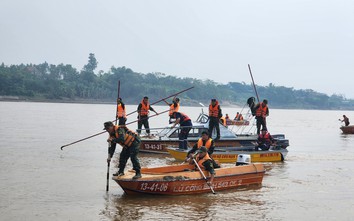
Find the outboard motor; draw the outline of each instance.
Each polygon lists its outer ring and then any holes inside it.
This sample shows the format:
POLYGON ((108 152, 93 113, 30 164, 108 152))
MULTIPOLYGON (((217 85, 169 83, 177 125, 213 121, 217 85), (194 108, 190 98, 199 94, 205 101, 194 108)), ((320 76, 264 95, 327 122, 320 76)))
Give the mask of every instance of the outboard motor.
POLYGON ((236 166, 245 165, 247 165, 251 163, 251 156, 248 154, 238 154, 237 160, 236 162, 236 166))

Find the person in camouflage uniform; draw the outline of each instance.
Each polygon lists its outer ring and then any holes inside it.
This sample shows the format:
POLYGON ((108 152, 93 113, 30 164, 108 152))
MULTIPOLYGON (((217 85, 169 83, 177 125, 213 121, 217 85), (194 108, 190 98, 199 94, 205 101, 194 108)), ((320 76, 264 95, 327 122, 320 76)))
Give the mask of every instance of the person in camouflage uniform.
POLYGON ((117 173, 113 174, 113 176, 123 176, 125 167, 128 159, 130 158, 133 165, 133 169, 135 170, 136 174, 132 179, 137 179, 141 178, 141 169, 138 157, 137 156, 139 151, 139 147, 141 142, 139 136, 134 132, 130 130, 124 125, 115 125, 111 122, 104 122, 104 129, 109 133, 109 137, 107 141, 111 143, 111 144, 108 150, 108 155, 107 162, 109 163, 114 154, 116 147, 117 143, 122 146, 122 150, 120 154, 119 163, 118 167, 119 169, 117 173))

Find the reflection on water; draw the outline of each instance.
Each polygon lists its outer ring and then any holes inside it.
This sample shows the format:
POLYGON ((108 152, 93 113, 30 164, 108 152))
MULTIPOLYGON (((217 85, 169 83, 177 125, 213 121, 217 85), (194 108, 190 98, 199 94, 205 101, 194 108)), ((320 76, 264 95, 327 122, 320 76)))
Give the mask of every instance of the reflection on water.
MULTIPOLYGON (((61 152, 60 146, 102 131, 102 123, 112 118, 115 109, 114 105, 70 104, 58 104, 15 102, 0 102, 0 206, 1 220, 109 220, 214 220, 351 220, 354 214, 354 135, 343 135, 339 129, 338 117, 344 115, 343 111, 285 110, 272 110, 267 122, 271 133, 284 133, 290 141, 289 152, 285 162, 265 164, 266 170, 262 187, 223 191, 216 194, 205 194, 188 196, 131 196, 124 194, 122 190, 114 181, 110 180, 110 192, 105 194, 107 162, 106 164, 107 150, 106 135, 98 136, 91 139, 68 147, 61 152)), ((173 158, 167 155, 139 154, 142 167, 157 166, 176 163, 173 158)), ((150 119, 150 125, 157 127, 165 126, 168 119, 168 114, 150 119)), ((181 110, 194 119, 199 115, 200 108, 181 106, 181 110)), ((117 148, 115 157, 111 166, 110 174, 115 173, 120 149, 117 148)), ((224 107, 222 112, 230 114, 240 110, 224 107)), ((346 116, 354 118, 354 111, 345 111, 346 116)), ((156 111, 165 110, 165 106, 155 106, 156 111)), ((127 105, 128 110, 135 110, 136 106, 127 105)), ((130 161, 126 169, 133 168, 130 161)), ((131 125, 130 129, 136 129, 136 125, 131 125)), ((130 120, 135 120, 137 116, 132 116, 130 120)))
MULTIPOLYGON (((106 206, 102 213, 111 220, 164 220, 168 219, 179 220, 183 220, 188 217, 189 219, 193 220, 202 219, 200 220, 231 219, 236 218, 235 214, 238 212, 237 218, 247 218, 245 212, 248 211, 252 212, 253 216, 257 214, 257 211, 253 211, 253 209, 257 209, 266 203, 258 199, 250 199, 249 191, 254 192, 250 195, 256 196, 262 194, 259 191, 259 187, 255 188, 249 188, 241 190, 224 191, 220 192, 215 195, 211 194, 203 194, 195 196, 160 196, 146 195, 138 196, 134 195, 132 196, 124 194, 122 195, 111 195, 106 200, 106 206), (230 217, 226 217, 226 213, 230 213, 230 217), (228 208, 233 208, 230 212, 228 208), (223 211, 222 215, 219 211, 223 211)), ((258 217, 262 216, 261 212, 258 217)))

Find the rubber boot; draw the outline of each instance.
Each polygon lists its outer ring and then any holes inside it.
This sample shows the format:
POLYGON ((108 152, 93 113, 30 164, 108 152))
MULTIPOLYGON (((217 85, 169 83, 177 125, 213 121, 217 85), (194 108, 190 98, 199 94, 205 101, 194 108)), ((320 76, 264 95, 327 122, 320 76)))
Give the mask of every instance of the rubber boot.
POLYGON ((136 174, 132 179, 138 179, 142 177, 140 171, 137 171, 136 174))
POLYGON ((114 176, 118 176, 119 177, 124 175, 124 172, 123 171, 119 171, 116 173, 112 175, 114 176))

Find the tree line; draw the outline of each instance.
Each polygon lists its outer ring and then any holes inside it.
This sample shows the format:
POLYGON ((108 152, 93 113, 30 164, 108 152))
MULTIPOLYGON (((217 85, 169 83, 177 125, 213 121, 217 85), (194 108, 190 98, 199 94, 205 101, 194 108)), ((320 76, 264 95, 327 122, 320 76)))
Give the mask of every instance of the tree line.
MULTIPOLYGON (((216 98, 223 104, 233 104, 244 105, 248 98, 255 95, 252 85, 241 82, 230 82, 226 84, 222 84, 209 80, 203 80, 192 78, 181 78, 160 73, 150 73, 144 74, 135 72, 129 68, 124 67, 112 67, 106 72, 101 71, 94 73, 97 66, 97 61, 94 54, 90 54, 87 63, 80 72, 70 64, 63 64, 55 65, 45 62, 41 64, 29 64, 11 65, 7 66, 3 62, 0 66, 0 96, 17 96, 22 99, 35 100, 41 99, 46 100, 64 101, 111 102, 115 102, 117 95, 117 84, 120 79, 121 83, 120 95, 127 104, 135 104, 141 101, 142 97, 147 96, 153 101, 193 86, 195 88, 180 95, 183 100, 184 105, 194 105, 200 102, 208 104, 211 98, 216 98)), ((275 85, 271 83, 266 86, 257 86, 258 93, 261 95, 260 99, 268 99, 270 106, 277 108, 328 109, 354 109, 354 100, 347 99, 342 95, 333 94, 331 96, 308 89, 304 90, 275 85)))

